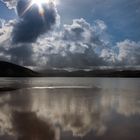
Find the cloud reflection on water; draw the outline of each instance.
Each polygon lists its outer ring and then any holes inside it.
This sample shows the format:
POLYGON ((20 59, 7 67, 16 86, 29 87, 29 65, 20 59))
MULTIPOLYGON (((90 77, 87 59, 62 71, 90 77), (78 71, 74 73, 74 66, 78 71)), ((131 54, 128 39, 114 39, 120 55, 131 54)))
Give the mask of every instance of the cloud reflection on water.
POLYGON ((97 136, 103 136, 109 128, 109 122, 112 120, 114 112, 125 117, 132 117, 135 115, 140 115, 140 101, 138 92, 128 93, 131 92, 126 90, 118 91, 111 91, 93 88, 89 89, 90 88, 78 89, 62 89, 41 89, 23 89, 11 92, 11 94, 4 94, 0 96, 0 136, 7 135, 15 137, 18 137, 18 140, 23 140, 27 139, 30 140, 34 139, 39 140, 46 139, 53 140, 60 139, 60 129, 63 133, 68 132, 72 132, 73 136, 80 137, 86 136, 90 132, 96 133, 97 136))

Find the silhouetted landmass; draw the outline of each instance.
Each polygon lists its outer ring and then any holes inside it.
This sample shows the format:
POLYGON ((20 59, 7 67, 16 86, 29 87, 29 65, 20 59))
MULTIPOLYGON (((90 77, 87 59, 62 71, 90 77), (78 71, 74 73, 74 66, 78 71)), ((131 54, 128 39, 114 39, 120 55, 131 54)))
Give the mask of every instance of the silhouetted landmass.
POLYGON ((140 70, 118 70, 112 69, 110 70, 94 70, 86 71, 82 70, 72 71, 70 72, 66 70, 46 70, 43 75, 47 77, 140 77, 140 70))
POLYGON ((33 71, 29 69, 18 65, 3 61, 0 61, 0 77, 32 77, 39 76, 39 74, 38 73, 33 71))
POLYGON ((126 70, 110 69, 100 70, 102 69, 95 70, 91 70, 87 71, 83 70, 70 71, 64 70, 60 70, 48 69, 40 72, 36 72, 24 67, 14 64, 8 62, 0 61, 0 77, 140 77, 140 70, 126 70))

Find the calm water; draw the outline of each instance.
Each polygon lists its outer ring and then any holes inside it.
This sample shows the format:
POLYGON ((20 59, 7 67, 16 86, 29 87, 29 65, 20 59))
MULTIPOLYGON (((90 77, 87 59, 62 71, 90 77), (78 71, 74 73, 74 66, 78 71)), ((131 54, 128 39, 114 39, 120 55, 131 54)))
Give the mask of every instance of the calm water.
POLYGON ((11 87, 17 90, 0 92, 0 140, 139 140, 140 138, 140 79, 118 78, 0 78, 0 89, 11 87))

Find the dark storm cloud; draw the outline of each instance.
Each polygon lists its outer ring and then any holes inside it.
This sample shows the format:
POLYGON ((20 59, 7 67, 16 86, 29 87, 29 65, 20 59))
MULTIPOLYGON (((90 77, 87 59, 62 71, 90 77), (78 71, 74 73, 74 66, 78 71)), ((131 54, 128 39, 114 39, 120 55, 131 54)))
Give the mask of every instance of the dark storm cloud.
POLYGON ((33 53, 33 49, 31 45, 32 44, 18 44, 20 45, 15 45, 17 46, 13 47, 6 51, 7 54, 12 56, 10 57, 12 58, 10 58, 12 62, 17 63, 21 65, 25 65, 27 66, 34 65, 32 58, 33 53))
MULTIPOLYGON (((24 43, 12 44, 10 40, 9 42, 9 40, 3 37, 2 38, 1 37, 2 41, 0 40, 1 41, 0 46, 0 60, 10 61, 14 63, 26 66, 30 66, 32 65, 33 67, 34 63, 33 61, 33 57, 34 51, 33 53, 33 48, 32 44, 28 43, 24 43), (2 39, 4 38, 4 40, 2 39)), ((9 33, 9 28, 6 30, 5 31, 5 35, 7 35, 8 39, 9 37, 10 36, 6 34, 6 32, 8 31, 9 33)))
POLYGON ((13 30, 12 37, 13 43, 33 42, 36 41, 36 40, 40 35, 45 33, 52 29, 53 25, 57 22, 57 13, 54 3, 42 4, 43 11, 44 9, 44 13, 41 17, 38 6, 34 4, 25 12, 25 11, 28 6, 30 1, 24 0, 19 0, 17 4, 17 12, 20 18, 16 25, 15 25, 13 30))

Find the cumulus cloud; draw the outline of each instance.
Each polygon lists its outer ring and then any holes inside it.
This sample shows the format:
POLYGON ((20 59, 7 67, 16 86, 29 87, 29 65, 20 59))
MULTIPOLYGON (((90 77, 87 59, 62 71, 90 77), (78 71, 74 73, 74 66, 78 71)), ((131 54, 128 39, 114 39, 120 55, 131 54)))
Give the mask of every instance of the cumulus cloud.
POLYGON ((95 21, 95 25, 94 28, 99 34, 104 33, 104 32, 107 28, 107 26, 103 20, 99 20, 99 19, 95 21))
POLYGON ((1 24, 0 29, 0 58, 1 60, 5 60, 7 61, 9 60, 10 62, 11 54, 10 55, 6 54, 6 50, 7 52, 11 46, 10 44, 11 40, 11 33, 13 29, 13 24, 14 26, 15 22, 14 20, 7 21, 3 20, 0 20, 0 26, 1 24))
MULTIPOLYGON (((42 69, 51 68, 77 68, 75 69, 81 68, 85 69, 88 68, 92 68, 95 66, 123 66, 136 66, 140 65, 139 53, 140 47, 140 43, 129 40, 128 39, 120 42, 118 42, 114 45, 111 44, 106 32, 108 28, 104 21, 100 20, 96 20, 93 25, 89 24, 85 19, 74 19, 71 24, 66 24, 58 30, 54 30, 54 33, 51 29, 55 23, 51 27, 52 21, 43 27, 39 26, 38 30, 34 30, 37 25, 42 24, 42 19, 39 18, 37 23, 35 23, 35 26, 32 26, 31 21, 32 17, 31 16, 33 12, 32 10, 36 11, 36 6, 31 9, 22 17, 21 17, 19 21, 11 20, 13 21, 7 21, 1 20, 0 25, 0 60, 7 60, 21 65, 28 66, 41 67, 42 69), (49 34, 44 34, 47 32, 49 34)), ((51 7, 52 11, 56 13, 55 18, 58 16, 57 11, 55 7, 51 7)), ((33 21, 34 20, 39 17, 33 17, 33 21)))
POLYGON ((0 19, 0 45, 4 42, 9 40, 10 37, 11 39, 11 33, 13 29, 13 25, 15 24, 15 20, 13 20, 5 21, 4 19, 0 19))
MULTIPOLYGON (((106 63, 98 54, 96 50, 97 49, 103 49, 101 48, 105 46, 105 42, 101 41, 99 36, 96 30, 88 23, 83 19, 74 19, 71 25, 63 25, 65 26, 61 30, 37 39, 37 42, 30 43, 31 39, 35 40, 36 36, 35 37, 31 38, 28 37, 29 40, 26 40, 26 37, 21 37, 22 41, 27 41, 21 43, 18 39, 18 43, 14 44, 12 39, 10 42, 7 41, 3 43, 3 47, 1 47, 1 51, 3 54, 10 55, 10 60, 19 64, 27 66, 28 65, 34 65, 37 61, 36 65, 40 65, 44 68, 48 67, 51 68, 55 67, 58 68, 72 67, 75 68, 83 68, 93 66, 98 66, 103 65, 106 63)), ((11 27, 14 31, 18 28, 16 27, 18 24, 17 22, 15 25, 11 27)), ((12 31, 13 39, 14 37, 13 33, 12 31)), ((3 37, 8 39, 8 35, 7 37, 3 37)), ((20 37, 20 35, 17 36, 20 37)))
POLYGON ((101 56, 105 61, 109 62, 109 65, 116 66, 139 66, 140 64, 140 52, 139 54, 140 48, 140 42, 136 42, 128 39, 125 40, 120 42, 115 43, 117 44, 111 48, 106 48, 101 51, 101 56))
POLYGON ((42 56, 48 58, 45 60, 44 58, 43 64, 47 63, 47 66, 50 67, 62 68, 67 67, 83 68, 86 67, 103 65, 106 63, 100 56, 97 51, 97 49, 102 49, 102 48, 107 45, 102 41, 101 41, 100 37, 97 33, 92 26, 83 19, 74 19, 71 25, 64 25, 64 26, 61 31, 57 32, 57 34, 53 34, 51 37, 47 37, 42 39, 37 40, 36 52, 39 52, 39 56, 41 59, 40 55, 41 55, 41 50, 43 50, 42 52, 43 52, 42 56))
POLYGON ((140 42, 136 42, 126 39, 128 40, 121 41, 123 42, 118 42, 116 46, 117 51, 118 49, 118 54, 117 56, 118 62, 122 64, 123 65, 140 65, 140 42))
POLYGON ((105 48, 101 50, 101 52, 100 56, 104 61, 108 63, 108 65, 113 66, 117 63, 117 58, 116 54, 113 50, 108 48, 105 48))

